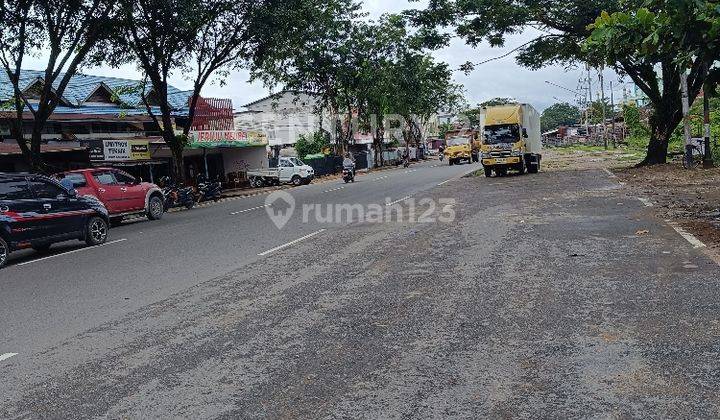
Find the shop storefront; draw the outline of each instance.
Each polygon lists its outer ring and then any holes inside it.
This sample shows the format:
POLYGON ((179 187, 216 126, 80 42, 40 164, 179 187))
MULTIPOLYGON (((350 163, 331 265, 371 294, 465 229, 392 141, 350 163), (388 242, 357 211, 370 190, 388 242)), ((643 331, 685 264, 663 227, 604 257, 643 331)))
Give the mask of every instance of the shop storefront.
POLYGON ((169 173, 169 162, 164 159, 154 160, 152 157, 151 148, 149 139, 111 139, 107 140, 89 140, 81 142, 88 150, 91 165, 96 166, 106 166, 122 168, 125 171, 137 177, 150 182, 154 182, 161 177, 169 173))
POLYGON ((200 173, 212 179, 219 179, 226 183, 229 187, 242 186, 246 180, 245 174, 250 169, 268 167, 267 150, 268 140, 265 133, 254 131, 226 130, 210 130, 206 131, 194 131, 190 132, 189 144, 185 155, 186 173, 190 176, 200 173))

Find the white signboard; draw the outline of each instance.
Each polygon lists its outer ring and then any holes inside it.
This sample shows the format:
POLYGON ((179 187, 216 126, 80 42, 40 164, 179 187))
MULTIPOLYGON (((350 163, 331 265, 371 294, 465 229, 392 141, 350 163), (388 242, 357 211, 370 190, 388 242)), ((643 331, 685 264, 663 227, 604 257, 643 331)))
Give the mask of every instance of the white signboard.
POLYGON ((109 140, 104 142, 104 150, 105 160, 110 161, 117 161, 130 160, 131 150, 129 141, 125 140, 109 140))

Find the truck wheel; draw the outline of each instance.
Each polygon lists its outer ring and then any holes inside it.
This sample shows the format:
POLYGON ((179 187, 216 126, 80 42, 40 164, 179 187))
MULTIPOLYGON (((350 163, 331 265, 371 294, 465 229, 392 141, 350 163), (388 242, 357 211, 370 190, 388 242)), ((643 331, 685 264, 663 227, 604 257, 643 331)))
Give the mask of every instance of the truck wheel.
POLYGON ((448 158, 449 166, 453 166, 455 163, 454 159, 450 158, 449 160, 448 158))
POLYGON ((302 185, 302 180, 300 176, 296 175, 292 177, 291 181, 292 185, 297 187, 298 186, 302 185))
POLYGON ((2 268, 6 263, 8 259, 9 255, 9 247, 5 241, 0 237, 0 268, 2 268))
POLYGON ((528 166, 528 173, 532 174, 536 174, 539 172, 540 162, 539 158, 537 157, 533 157, 528 166))
POLYGON ((521 161, 518 165, 517 169, 520 175, 524 175, 526 172, 526 165, 524 161, 521 161))
POLYGON ((85 241, 88 246, 95 246, 100 245, 106 242, 108 233, 108 225, 106 221, 100 217, 91 217, 86 227, 85 241))
POLYGON ((148 219, 153 220, 157 220, 161 219, 164 213, 164 206, 162 200, 159 196, 155 195, 150 197, 150 199, 148 203, 147 214, 148 219))
POLYGON ((491 178, 492 176, 492 171, 493 173, 492 167, 486 166, 484 168, 485 177, 487 178, 491 178))

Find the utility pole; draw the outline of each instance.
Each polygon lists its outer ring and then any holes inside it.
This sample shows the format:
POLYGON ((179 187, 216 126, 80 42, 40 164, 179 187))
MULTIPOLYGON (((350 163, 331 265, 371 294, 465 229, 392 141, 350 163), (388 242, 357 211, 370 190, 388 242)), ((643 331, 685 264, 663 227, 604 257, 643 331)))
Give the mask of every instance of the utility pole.
POLYGON ((614 98, 613 83, 611 80, 610 82, 611 107, 612 113, 612 142, 613 148, 617 148, 616 123, 615 121, 616 119, 616 114, 614 98))
POLYGON ((590 65, 588 63, 586 66, 588 77, 587 79, 588 83, 588 96, 589 100, 588 104, 587 113, 586 127, 588 138, 589 140, 591 137, 590 131, 589 129, 589 125, 592 115, 593 96, 592 93, 592 81, 590 69, 590 65))
POLYGON ((604 87, 604 79, 603 70, 601 67, 598 71, 601 93, 602 118, 602 132, 604 147, 607 151, 608 147, 608 142, 606 130, 606 121, 607 117, 606 112, 606 101, 604 87))
MULTIPOLYGON (((711 139, 710 103, 709 105, 709 84, 706 82, 703 89, 704 127, 704 150, 703 167, 707 169, 714 166, 713 162, 710 137, 711 139)), ((707 77, 709 70, 709 65, 705 62, 705 76, 707 77)))
POLYGON ((690 122, 689 113, 689 93, 687 75, 687 73, 684 69, 681 77, 682 99, 682 105, 684 129, 685 145, 685 150, 686 168, 693 168, 693 148, 692 143, 690 122))

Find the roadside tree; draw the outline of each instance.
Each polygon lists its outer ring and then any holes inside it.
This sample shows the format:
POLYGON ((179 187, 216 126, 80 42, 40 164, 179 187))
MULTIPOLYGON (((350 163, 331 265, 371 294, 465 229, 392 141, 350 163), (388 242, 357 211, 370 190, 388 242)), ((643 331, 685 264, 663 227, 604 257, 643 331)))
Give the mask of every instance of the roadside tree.
POLYGON ((107 42, 116 29, 116 2, 105 0, 77 0, 73 1, 47 0, 0 0, 0 63, 9 81, 12 99, 2 107, 12 111, 10 132, 17 142, 26 161, 34 171, 49 171, 42 160, 41 152, 42 134, 49 119, 58 105, 64 103, 64 93, 73 76, 84 66, 96 65, 102 62, 112 46, 107 42), (42 57, 45 64, 43 75, 34 81, 21 77, 27 57, 42 57), (31 115, 30 129, 31 133, 29 144, 24 133, 23 120, 25 112, 31 115))

